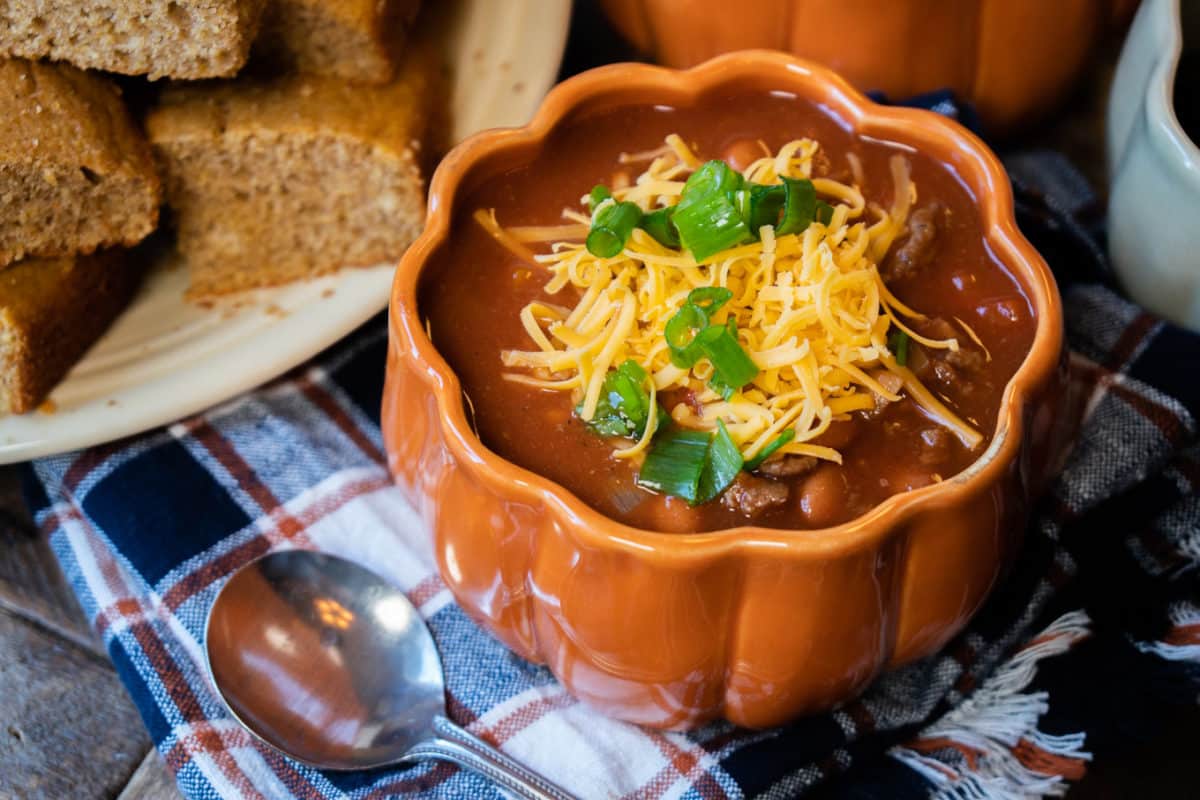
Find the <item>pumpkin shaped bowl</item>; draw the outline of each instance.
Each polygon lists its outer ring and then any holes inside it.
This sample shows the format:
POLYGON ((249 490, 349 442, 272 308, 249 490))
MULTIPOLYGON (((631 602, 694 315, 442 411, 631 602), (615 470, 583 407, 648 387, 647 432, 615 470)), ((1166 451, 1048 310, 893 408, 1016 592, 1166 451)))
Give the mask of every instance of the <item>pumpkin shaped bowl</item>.
POLYGON ((451 151, 432 178, 427 226, 398 267, 392 294, 383 431, 393 478, 428 523, 441 575, 463 609, 518 654, 548 666, 572 694, 611 716, 655 727, 685 729, 719 717, 751 727, 772 726, 850 699, 882 671, 921 657, 943 646, 977 610, 1017 552, 1030 499, 1046 482, 1067 445, 1068 433, 1055 419, 1065 396, 1061 303, 1046 264, 1015 228, 1010 187, 997 159, 971 134, 933 113, 874 105, 829 70, 777 53, 749 51, 721 57, 685 72, 644 65, 610 65, 579 75, 554 88, 528 127, 479 133, 451 151), (1035 322, 1031 347, 1004 388, 994 432, 984 452, 963 472, 936 484, 894 495, 861 516, 831 528, 792 530, 748 526, 697 533, 665 533, 625 525, 595 510, 561 485, 503 458, 479 439, 464 401, 463 384, 430 335, 420 288, 433 269, 459 269, 468 281, 472 266, 446 260, 458 225, 469 219, 480 181, 531 165, 564 126, 627 106, 686 107, 731 87, 774 94, 836 120, 848 132, 932 155, 973 197, 986 246, 1026 294, 1035 322))
POLYGON ((1030 121, 1059 101, 1086 65, 1094 47, 1108 29, 1121 27, 1130 15, 1137 0, 960 0, 950 3, 939 0, 845 0, 835 3, 818 0, 763 0, 750 4, 729 3, 724 0, 602 0, 601 5, 618 31, 639 50, 667 67, 689 67, 719 54, 745 48, 775 48, 832 67, 862 90, 879 90, 896 99, 947 88, 973 104, 991 132, 1003 132, 1030 121))

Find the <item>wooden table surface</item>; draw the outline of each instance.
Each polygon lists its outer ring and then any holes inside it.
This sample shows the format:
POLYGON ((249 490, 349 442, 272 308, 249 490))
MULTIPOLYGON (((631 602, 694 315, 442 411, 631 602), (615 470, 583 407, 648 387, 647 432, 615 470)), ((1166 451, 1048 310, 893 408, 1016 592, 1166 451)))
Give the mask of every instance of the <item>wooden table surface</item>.
MULTIPOLYGON (((181 795, 153 747, 99 640, 88 626, 42 534, 35 529, 21 498, 19 467, 0 467, 0 799, 177 800, 181 795)), ((1161 734, 1092 766, 1087 776, 1068 793, 1069 800, 1109 800, 1115 798, 1180 798, 1200 796, 1195 786, 1193 745, 1200 730, 1200 712, 1195 704, 1186 704, 1161 734)), ((1057 122, 1032 133, 1031 139, 1041 145, 1066 150, 1098 187, 1103 186, 1102 149, 1102 113, 1108 78, 1119 45, 1115 41, 1108 46, 1093 77, 1060 112, 1057 122)), ((579 3, 563 72, 569 73, 611 59, 611 37, 595 33, 604 24, 589 3, 579 3)), ((840 797, 836 782, 818 794, 824 800, 840 797)))
POLYGON ((19 467, 0 467, 0 798, 171 800, 182 797, 154 748, 136 710, 121 684, 99 639, 90 629, 47 544, 46 537, 35 529, 21 496, 19 467))

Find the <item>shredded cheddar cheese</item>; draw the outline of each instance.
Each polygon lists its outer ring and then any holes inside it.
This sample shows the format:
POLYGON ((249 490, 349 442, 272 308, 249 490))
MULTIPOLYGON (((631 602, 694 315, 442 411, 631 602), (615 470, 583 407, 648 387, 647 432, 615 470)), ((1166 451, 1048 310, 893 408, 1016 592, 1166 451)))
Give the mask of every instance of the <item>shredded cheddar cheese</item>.
MULTIPOLYGON (((829 224, 814 222, 800 233, 777 236, 770 225, 758 230, 759 241, 742 244, 698 262, 689 251, 666 248, 640 228, 634 230, 623 251, 611 258, 597 258, 583 244, 589 217, 576 211, 563 212, 569 224, 540 228, 501 228, 492 210, 480 210, 475 218, 508 248, 548 269, 547 300, 532 301, 520 314, 532 348, 502 352, 508 379, 544 389, 571 392, 585 421, 593 418, 608 371, 631 358, 650 375, 651 417, 640 440, 614 454, 633 458, 645 450, 659 423, 654 398, 685 389, 692 400, 666 410, 679 426, 712 431, 720 419, 747 460, 787 430, 794 430, 794 438, 778 450, 841 463, 839 451, 815 443, 834 421, 907 396, 933 419, 950 430, 969 448, 977 447, 984 437, 952 412, 905 367, 898 364, 888 346, 889 334, 896 328, 927 348, 956 350, 958 340, 922 337, 908 322, 925 318, 896 298, 883 283, 877 266, 903 231, 917 192, 904 157, 892 157, 893 201, 888 209, 867 203, 860 187, 861 165, 855 164, 856 184, 811 177, 818 142, 800 138, 754 161, 742 172, 747 181, 778 185, 782 177, 811 179, 817 194, 834 208, 829 224), (735 317, 738 342, 760 370, 754 380, 726 399, 709 387, 713 366, 703 358, 688 370, 673 365, 664 332, 667 322, 682 308, 692 290, 702 287, 726 287, 733 295, 711 318, 716 325, 735 317), (571 285, 579 298, 570 306, 549 301, 571 285), (549 253, 533 255, 526 245, 535 241, 552 242, 549 253)), ((649 164, 631 185, 613 190, 614 200, 634 202, 646 212, 677 203, 687 177, 702 162, 679 136, 672 134, 661 149, 621 157, 621 164, 649 164)))

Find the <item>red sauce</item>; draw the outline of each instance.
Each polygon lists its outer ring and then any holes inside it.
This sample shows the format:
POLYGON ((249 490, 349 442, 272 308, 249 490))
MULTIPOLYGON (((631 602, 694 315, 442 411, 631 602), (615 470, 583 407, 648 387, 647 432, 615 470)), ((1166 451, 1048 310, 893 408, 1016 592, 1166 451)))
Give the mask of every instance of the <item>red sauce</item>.
MULTIPOLYGON (((955 475, 981 456, 995 427, 1003 389, 1028 352, 1036 329, 1031 307, 1019 284, 987 250, 974 198, 949 169, 921 154, 853 136, 825 111, 795 98, 758 92, 711 96, 690 108, 636 106, 598 112, 558 128, 529 165, 493 174, 466 188, 453 236, 426 271, 420 291, 421 314, 430 321, 434 344, 457 373, 473 405, 481 441, 500 456, 555 481, 604 514, 633 526, 669 531, 711 530, 749 524, 788 528, 820 528, 854 518, 890 496, 955 475), (694 508, 636 487, 634 465, 612 457, 613 443, 593 434, 573 415, 570 393, 539 390, 504 380, 500 351, 531 347, 518 315, 523 306, 539 296, 548 277, 512 256, 469 217, 476 208, 495 208, 502 225, 556 224, 564 207, 579 208, 579 198, 596 183, 612 183, 620 153, 656 148, 673 131, 697 146, 700 158, 744 159, 745 141, 763 140, 772 151, 798 137, 816 138, 822 148, 813 174, 851 181, 847 152, 856 154, 862 162, 867 200, 889 207, 893 193, 888 159, 899 151, 909 159, 919 198, 915 210, 938 202, 943 208, 933 259, 911 277, 889 281, 889 288, 906 303, 941 320, 964 319, 980 337, 993 357, 941 380, 929 364, 922 381, 987 438, 971 451, 905 399, 869 417, 858 414, 828 436, 843 454, 844 465, 826 464, 803 476, 788 478, 788 501, 751 519, 714 501, 694 508)), ((959 329, 957 337, 966 350, 981 353, 959 329)), ((571 306, 575 300, 563 291, 552 302, 571 306)))

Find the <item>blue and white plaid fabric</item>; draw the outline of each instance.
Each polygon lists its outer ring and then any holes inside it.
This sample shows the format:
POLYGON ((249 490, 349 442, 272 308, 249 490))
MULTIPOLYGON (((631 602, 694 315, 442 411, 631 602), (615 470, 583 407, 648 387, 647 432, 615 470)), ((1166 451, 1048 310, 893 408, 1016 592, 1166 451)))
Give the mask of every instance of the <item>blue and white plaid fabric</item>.
POLYGON ((353 773, 325 773, 294 763, 255 741, 229 717, 205 676, 201 630, 212 599, 230 572, 267 551, 300 547, 334 552, 365 564, 403 587, 432 628, 447 670, 449 711, 458 722, 583 797, 692 798, 792 797, 823 784, 838 796, 869 798, 1021 798, 1059 795, 1110 747, 1151 727, 1170 703, 1195 702, 1200 668, 1200 498, 1200 459, 1195 420, 1200 404, 1200 338, 1154 319, 1103 287, 1103 258, 1083 221, 1094 201, 1073 170, 1052 155, 1034 153, 1008 161, 1020 196, 1021 225, 1061 275, 1075 379, 1088 400, 1082 438, 1065 472, 1038 508, 1017 567, 963 634, 938 655, 883 677, 854 703, 784 728, 754 732, 719 723, 686 735, 649 731, 604 718, 568 696, 545 668, 521 661, 465 617, 440 581, 422 524, 388 481, 378 421, 386 340, 385 323, 379 318, 304 368, 233 402, 154 433, 33 464, 29 492, 37 517, 180 787, 190 798, 274 798, 495 797, 495 789, 473 776, 441 764, 353 773))

